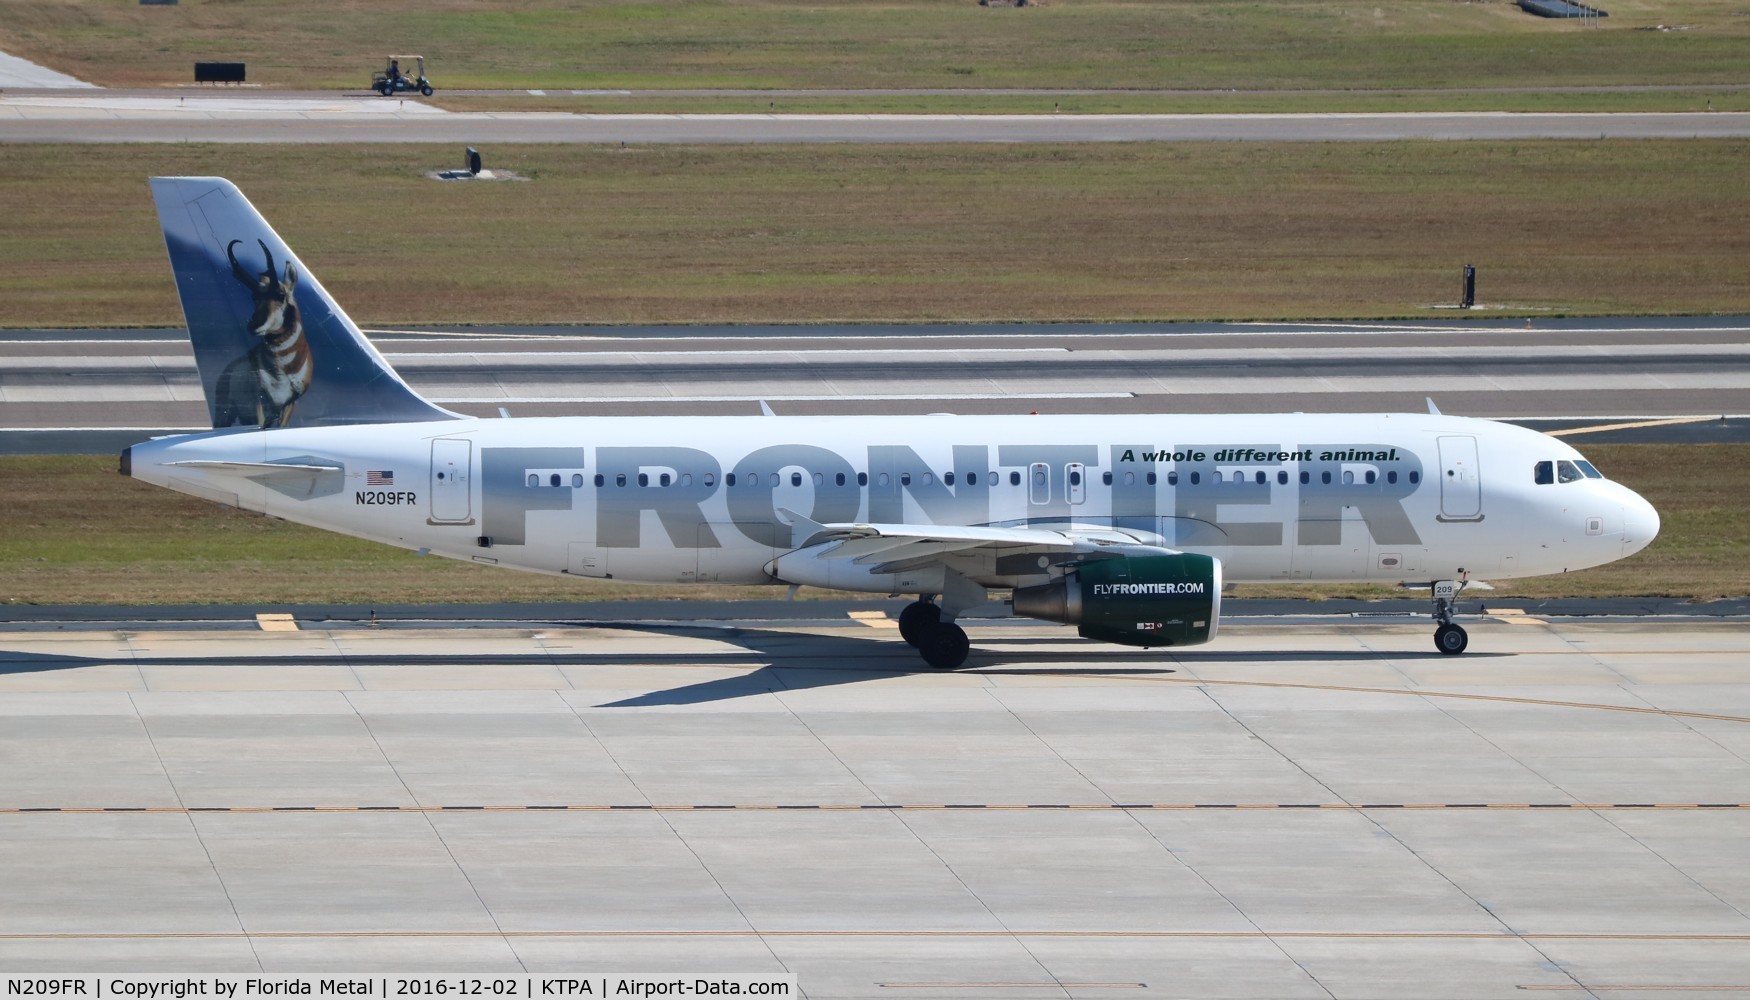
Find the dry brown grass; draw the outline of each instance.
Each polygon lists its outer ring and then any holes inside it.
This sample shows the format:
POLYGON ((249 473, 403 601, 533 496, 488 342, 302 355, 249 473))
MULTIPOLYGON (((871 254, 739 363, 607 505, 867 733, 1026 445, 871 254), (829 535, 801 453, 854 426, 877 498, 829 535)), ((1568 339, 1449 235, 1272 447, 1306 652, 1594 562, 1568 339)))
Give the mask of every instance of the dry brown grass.
MULTIPOLYGON (((176 603, 418 603, 605 600, 667 597, 713 599, 779 596, 776 588, 644 587, 538 576, 431 558, 240 512, 119 477, 112 459, 88 457, 0 457, 0 508, 8 511, 7 529, 0 539, 0 601, 37 604, 176 603)), ((1750 522, 1743 497, 1750 495, 1750 445, 1691 446, 1619 445, 1584 449, 1606 473, 1643 493, 1661 512, 1665 527, 1650 548, 1622 562, 1574 574, 1500 583, 1502 596, 1614 596, 1741 597, 1750 592, 1743 566, 1750 561, 1750 522)), ((1331 587, 1242 588, 1242 596, 1391 596, 1384 588, 1331 587)))
POLYGON ((1750 312, 1750 186, 1743 182, 1750 140, 1498 143, 1154 144, 1047 146, 642 147, 532 146, 487 148, 487 162, 535 178, 528 184, 435 184, 421 172, 458 159, 452 146, 0 146, 0 288, 0 326, 171 324, 181 321, 145 179, 149 174, 216 173, 235 179, 352 314, 365 323, 1031 320, 1415 316, 1456 297, 1460 265, 1479 265, 1481 300, 1540 313, 1750 312))
POLYGON ((386 52, 424 52, 438 87, 904 87, 1343 88, 1742 82, 1743 46, 1750 33, 1738 0, 1614 0, 1600 31, 1534 18, 1505 3, 1400 0, 1391 4, 1343 4, 1322 0, 1073 0, 1041 0, 1027 9, 984 9, 966 0, 904 0, 827 4, 811 0, 671 0, 662 4, 603 0, 304 0, 293 6, 261 0, 184 0, 176 6, 143 7, 130 0, 6 0, 0 4, 0 47, 110 86, 157 86, 190 80, 196 59, 242 60, 254 82, 290 87, 363 87, 386 52), (1683 27, 1674 33, 1634 30, 1659 23, 1683 27))

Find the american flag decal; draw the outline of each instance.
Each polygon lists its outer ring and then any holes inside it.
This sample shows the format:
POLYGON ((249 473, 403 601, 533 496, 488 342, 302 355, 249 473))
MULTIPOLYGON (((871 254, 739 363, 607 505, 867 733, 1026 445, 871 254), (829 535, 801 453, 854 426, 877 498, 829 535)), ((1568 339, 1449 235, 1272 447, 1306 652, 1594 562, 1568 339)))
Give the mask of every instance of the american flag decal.
POLYGON ((371 470, 366 472, 366 485, 371 486, 392 486, 394 472, 387 470, 371 470))

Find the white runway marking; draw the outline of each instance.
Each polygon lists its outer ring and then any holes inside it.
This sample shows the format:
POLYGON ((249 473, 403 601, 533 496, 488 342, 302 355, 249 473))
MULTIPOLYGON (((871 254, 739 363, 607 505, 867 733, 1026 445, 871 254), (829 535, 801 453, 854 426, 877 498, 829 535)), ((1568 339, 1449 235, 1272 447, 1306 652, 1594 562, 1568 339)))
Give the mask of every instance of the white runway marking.
POLYGON ((859 401, 906 401, 1002 399, 1103 399, 1134 398, 1136 394, 1131 392, 1016 392, 914 394, 808 394, 790 395, 762 394, 742 396, 686 396, 670 395, 648 396, 508 396, 464 397, 428 396, 432 402, 444 404, 571 403, 699 402, 804 402, 850 400, 859 401))

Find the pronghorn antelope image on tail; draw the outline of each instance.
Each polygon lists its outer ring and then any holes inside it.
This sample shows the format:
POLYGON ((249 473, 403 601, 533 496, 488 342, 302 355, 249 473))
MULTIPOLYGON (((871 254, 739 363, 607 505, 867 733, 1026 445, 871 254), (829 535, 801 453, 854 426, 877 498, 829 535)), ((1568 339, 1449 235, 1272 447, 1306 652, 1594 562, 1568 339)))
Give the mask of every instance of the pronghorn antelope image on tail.
POLYGON ((214 430, 264 430, 372 423, 384 420, 423 421, 454 418, 454 414, 417 396, 386 363, 311 272, 236 187, 220 177, 153 178, 151 186, 214 430))
POLYGON ((299 398, 309 389, 313 369, 311 356, 294 296, 299 272, 288 262, 282 276, 276 272, 274 259, 265 242, 258 239, 267 267, 256 276, 247 271, 238 260, 234 250, 241 240, 231 240, 226 247, 233 278, 250 291, 255 306, 246 329, 259 342, 223 369, 214 391, 213 420, 215 428, 242 425, 265 427, 285 427, 299 398))

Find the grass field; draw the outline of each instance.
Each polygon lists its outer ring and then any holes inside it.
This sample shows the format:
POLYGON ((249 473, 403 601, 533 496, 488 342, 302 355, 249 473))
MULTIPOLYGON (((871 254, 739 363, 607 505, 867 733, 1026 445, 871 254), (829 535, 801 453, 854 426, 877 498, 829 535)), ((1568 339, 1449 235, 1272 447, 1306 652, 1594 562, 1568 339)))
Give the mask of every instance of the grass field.
POLYGON ((0 146, 0 326, 161 325, 181 322, 145 177, 152 174, 222 174, 236 181, 357 320, 375 323, 1056 320, 1418 316, 1457 298, 1462 264, 1479 266, 1479 302, 1526 314, 1750 312, 1750 140, 1483 143, 1151 144, 893 146, 487 147, 486 163, 532 177, 532 183, 439 184, 421 173, 460 160, 455 146, 0 146))
MULTIPOLYGON (((598 600, 661 597, 721 598, 778 596, 773 588, 641 587, 538 576, 431 558, 240 512, 121 478, 109 457, 0 457, 0 508, 8 511, 9 529, 0 540, 0 601, 16 603, 385 603, 598 600)), ((1750 485, 1750 445, 1693 446, 1682 451, 1683 474, 1672 475, 1673 449, 1649 444, 1584 448, 1606 473, 1642 493, 1662 512, 1663 530, 1653 545, 1635 556, 1608 566, 1564 576, 1500 582, 1494 596, 1672 596, 1706 598, 1750 594, 1743 567, 1750 558, 1750 527, 1742 499, 1750 485)), ((1241 587, 1241 596, 1391 596, 1385 588, 1345 586, 1241 587)))
POLYGON ((386 52, 423 52, 438 87, 893 87, 1360 88, 1607 84, 1741 83, 1750 25, 1740 0, 1613 0, 1600 30, 1531 17, 1507 1, 1400 0, 1396 3, 1336 3, 1325 0, 1041 0, 1026 9, 980 7, 971 0, 877 0, 855 3, 784 0, 674 0, 664 3, 605 0, 424 0, 307 0, 291 6, 260 0, 184 0, 176 6, 143 6, 121 0, 6 0, 0 3, 0 48, 107 86, 156 86, 189 81, 196 59, 245 60, 252 82, 279 87, 361 87, 386 52))

